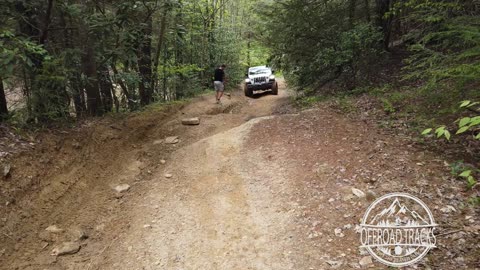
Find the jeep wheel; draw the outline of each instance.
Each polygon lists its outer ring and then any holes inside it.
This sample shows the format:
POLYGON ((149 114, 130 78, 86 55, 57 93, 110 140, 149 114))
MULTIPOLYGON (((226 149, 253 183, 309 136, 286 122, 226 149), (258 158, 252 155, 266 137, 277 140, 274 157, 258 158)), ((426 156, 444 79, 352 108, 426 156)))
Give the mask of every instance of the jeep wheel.
POLYGON ((274 86, 273 84, 271 91, 272 89, 272 94, 274 95, 278 95, 278 83, 276 82, 275 81, 274 86))
POLYGON ((244 90, 245 96, 250 97, 254 96, 253 95, 253 89, 249 89, 245 84, 244 90))

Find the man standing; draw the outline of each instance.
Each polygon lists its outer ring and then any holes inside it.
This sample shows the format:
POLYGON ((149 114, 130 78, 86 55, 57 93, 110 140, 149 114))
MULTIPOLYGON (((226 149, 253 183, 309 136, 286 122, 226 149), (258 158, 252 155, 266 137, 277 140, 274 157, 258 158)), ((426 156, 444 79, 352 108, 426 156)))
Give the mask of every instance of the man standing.
POLYGON ((224 87, 225 77, 225 71, 226 65, 224 64, 222 64, 219 68, 215 69, 214 76, 214 86, 216 93, 216 102, 217 104, 221 104, 221 97, 223 96, 225 85, 224 87))

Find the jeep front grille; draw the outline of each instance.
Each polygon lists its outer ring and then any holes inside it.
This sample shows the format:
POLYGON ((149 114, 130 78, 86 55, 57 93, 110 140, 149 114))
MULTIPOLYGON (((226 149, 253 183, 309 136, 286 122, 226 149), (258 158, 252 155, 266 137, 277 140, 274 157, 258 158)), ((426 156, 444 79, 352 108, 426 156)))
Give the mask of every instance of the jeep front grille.
POLYGON ((256 77, 258 78, 254 78, 253 82, 255 83, 253 84, 257 84, 266 83, 268 79, 268 77, 256 77))

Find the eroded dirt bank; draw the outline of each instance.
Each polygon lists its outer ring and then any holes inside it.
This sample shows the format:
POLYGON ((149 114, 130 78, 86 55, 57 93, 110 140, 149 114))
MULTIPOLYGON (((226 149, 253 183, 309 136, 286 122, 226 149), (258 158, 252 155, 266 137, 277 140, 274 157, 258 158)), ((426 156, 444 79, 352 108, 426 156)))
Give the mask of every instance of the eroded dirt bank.
POLYGON ((368 205, 375 197, 394 191, 408 192, 421 198, 430 206, 440 226, 437 249, 433 249, 418 269, 474 269, 479 267, 479 215, 464 205, 463 184, 449 179, 444 161, 416 148, 408 139, 384 134, 372 124, 352 121, 325 107, 298 113, 281 114, 290 100, 283 84, 279 96, 262 95, 250 100, 237 91, 219 107, 209 96, 200 97, 185 106, 170 107, 170 111, 147 111, 117 123, 94 123, 87 133, 66 134, 63 140, 40 142, 34 151, 20 157, 15 161, 10 182, 6 182, 4 194, 16 197, 7 205, 2 205, 2 243, 0 261, 2 269, 328 269, 384 268, 379 263, 362 266, 359 261, 369 255, 358 250, 359 242, 355 228, 368 205), (66 241, 73 241, 81 247, 80 252, 65 256, 51 256, 52 249, 66 241), (198 115, 201 119, 200 126, 182 126, 180 119, 198 115), (180 136, 177 144, 166 144, 163 140, 169 136, 180 136), (366 198, 359 198, 352 193, 352 187, 367 193, 366 198), (122 184, 130 186, 126 192, 118 193, 113 189, 122 184), (56 225, 58 232, 46 232, 46 227, 56 225))

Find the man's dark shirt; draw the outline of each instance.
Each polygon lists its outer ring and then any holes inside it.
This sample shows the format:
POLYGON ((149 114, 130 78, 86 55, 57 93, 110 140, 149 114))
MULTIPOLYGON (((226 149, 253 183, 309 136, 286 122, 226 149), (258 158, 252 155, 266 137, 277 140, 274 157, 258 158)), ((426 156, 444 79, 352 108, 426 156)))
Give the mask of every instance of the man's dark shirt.
POLYGON ((219 68, 217 68, 216 70, 215 68, 214 81, 219 81, 224 82, 224 80, 225 74, 223 70, 219 68))

